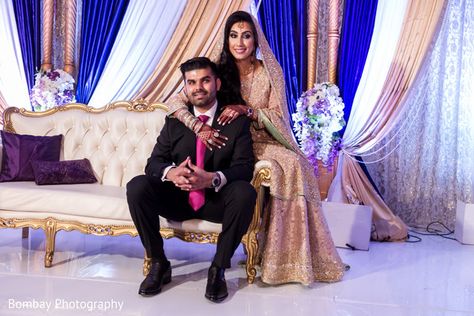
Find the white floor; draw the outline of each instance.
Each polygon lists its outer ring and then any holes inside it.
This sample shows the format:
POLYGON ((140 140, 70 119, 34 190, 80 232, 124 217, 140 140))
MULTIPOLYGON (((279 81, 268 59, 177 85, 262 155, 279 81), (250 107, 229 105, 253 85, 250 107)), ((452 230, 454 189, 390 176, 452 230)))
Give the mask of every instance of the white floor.
POLYGON ((474 246, 462 245, 455 241, 432 236, 424 236, 421 243, 371 243, 369 251, 339 250, 345 262, 352 266, 342 282, 331 284, 315 284, 309 287, 293 284, 278 286, 267 286, 259 281, 252 285, 246 283, 244 270, 238 263, 245 258, 240 248, 234 257, 233 268, 226 272, 230 298, 220 304, 213 304, 204 298, 207 269, 214 252, 214 246, 190 244, 175 239, 165 241, 167 254, 172 263, 173 281, 165 286, 162 293, 152 298, 142 298, 137 293, 139 284, 143 278, 141 271, 143 251, 139 239, 126 236, 116 237, 101 237, 85 235, 75 232, 58 232, 53 268, 44 268, 44 233, 40 230, 31 230, 29 239, 21 239, 21 230, 0 229, 0 315, 175 315, 336 315, 340 316, 379 315, 385 316, 400 315, 427 315, 431 316, 474 315, 474 246))

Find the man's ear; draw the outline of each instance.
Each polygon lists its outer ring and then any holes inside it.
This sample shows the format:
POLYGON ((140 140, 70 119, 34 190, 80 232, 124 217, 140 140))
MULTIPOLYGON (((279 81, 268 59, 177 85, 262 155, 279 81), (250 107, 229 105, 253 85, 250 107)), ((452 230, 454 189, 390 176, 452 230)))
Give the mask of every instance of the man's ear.
POLYGON ((184 81, 183 90, 182 90, 186 96, 187 97, 188 97, 187 90, 186 81, 184 81))
POLYGON ((216 80, 216 90, 219 91, 221 87, 221 80, 222 79, 218 78, 216 80))

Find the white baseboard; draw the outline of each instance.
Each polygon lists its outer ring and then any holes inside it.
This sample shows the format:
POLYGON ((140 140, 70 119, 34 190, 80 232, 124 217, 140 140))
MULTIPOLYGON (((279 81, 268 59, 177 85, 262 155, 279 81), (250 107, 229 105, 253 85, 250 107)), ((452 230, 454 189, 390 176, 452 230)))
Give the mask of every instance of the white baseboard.
POLYGON ((330 232, 336 247, 348 248, 360 250, 368 250, 372 224, 372 208, 368 206, 362 205, 347 204, 334 202, 322 202, 322 209, 329 227, 330 232))
POLYGON ((469 244, 474 245, 474 204, 465 203, 459 200, 457 202, 456 216, 454 236, 457 240, 463 244, 469 244))

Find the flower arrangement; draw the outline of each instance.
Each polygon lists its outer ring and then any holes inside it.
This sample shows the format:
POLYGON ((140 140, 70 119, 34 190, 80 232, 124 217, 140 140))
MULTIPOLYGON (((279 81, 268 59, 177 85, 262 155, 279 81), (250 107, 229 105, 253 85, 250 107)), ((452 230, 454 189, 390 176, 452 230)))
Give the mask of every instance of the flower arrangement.
POLYGON ((302 94, 297 103, 296 113, 292 115, 294 122, 294 131, 302 150, 313 165, 317 175, 317 160, 320 160, 324 166, 330 169, 333 165, 339 151, 342 147, 342 140, 338 132, 342 129, 345 124, 344 115, 344 104, 339 94, 339 90, 337 86, 328 82, 317 84, 315 86, 302 94))
POLYGON ((40 70, 35 76, 35 83, 30 92, 30 99, 34 111, 44 111, 54 107, 63 105, 69 103, 75 102, 74 87, 75 80, 70 74, 60 69, 44 71, 40 70))

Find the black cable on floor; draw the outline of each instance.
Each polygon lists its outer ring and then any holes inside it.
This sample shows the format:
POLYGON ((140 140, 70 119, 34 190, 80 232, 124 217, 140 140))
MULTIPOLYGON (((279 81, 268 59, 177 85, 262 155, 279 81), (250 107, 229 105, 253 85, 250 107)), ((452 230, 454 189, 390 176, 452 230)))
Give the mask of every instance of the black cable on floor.
POLYGON ((407 239, 406 238, 405 242, 410 243, 417 243, 422 241, 422 238, 418 236, 408 234, 407 239), (410 240, 411 238, 415 238, 415 240, 410 240))
MULTIPOLYGON (((411 232, 415 234, 427 236, 439 236, 443 238, 452 240, 456 240, 455 238, 449 237, 448 236, 454 233, 454 231, 449 229, 445 224, 439 221, 435 221, 428 224, 425 229, 427 233, 422 232, 414 230, 408 230, 411 232), (440 225, 444 230, 445 231, 434 228, 432 228, 432 226, 437 224, 440 225)), ((417 228, 422 228, 420 227, 414 227, 417 228)))

